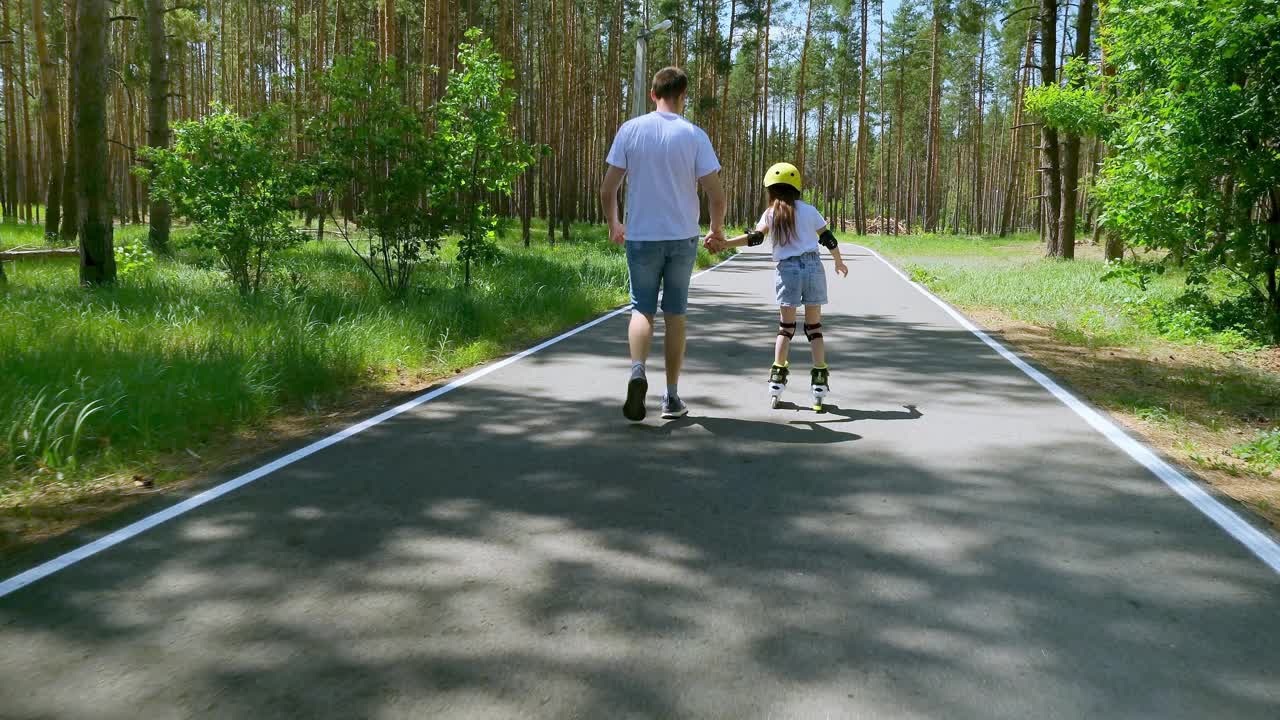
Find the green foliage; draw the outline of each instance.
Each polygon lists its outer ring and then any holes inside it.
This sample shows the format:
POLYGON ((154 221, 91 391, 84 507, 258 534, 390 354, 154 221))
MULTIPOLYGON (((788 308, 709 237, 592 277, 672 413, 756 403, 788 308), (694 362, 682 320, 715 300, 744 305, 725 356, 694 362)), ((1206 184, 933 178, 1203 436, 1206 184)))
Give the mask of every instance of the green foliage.
POLYGON ((938 275, 926 268, 918 265, 907 265, 906 269, 909 276, 912 281, 932 289, 938 288, 942 283, 941 279, 938 275))
MULTIPOLYGON (((321 81, 331 103, 309 123, 308 133, 317 149, 311 159, 321 185, 333 192, 359 188, 356 222, 365 231, 360 242, 344 232, 345 240, 387 294, 400 298, 409 289, 416 266, 424 259, 437 253, 456 216, 451 195, 451 178, 445 163, 443 142, 428 133, 422 117, 403 99, 404 78, 394 59, 379 62, 374 44, 363 43, 349 56, 339 56, 321 81)), ((341 232, 345 226, 335 223, 341 232)))
POLYGON ((1251 468, 1264 474, 1270 474, 1280 468, 1280 429, 1260 434, 1254 440, 1236 445, 1232 450, 1233 455, 1249 464, 1251 468))
POLYGON ((1109 127, 1109 120, 1104 110, 1105 102, 1103 94, 1097 90, 1099 76, 1095 67, 1090 65, 1082 58, 1071 58, 1063 68, 1066 86, 1054 84, 1027 88, 1024 100, 1025 111, 1042 120, 1048 127, 1082 136, 1105 134, 1109 127))
POLYGON ((1256 349, 1268 343, 1267 327, 1258 320, 1265 317, 1266 308, 1258 297, 1245 285, 1228 274, 1220 273, 1191 281, 1191 285, 1175 296, 1156 296, 1150 293, 1155 279, 1165 274, 1169 266, 1165 263, 1134 259, 1106 263, 1107 271, 1100 277, 1104 281, 1117 280, 1136 291, 1136 295, 1125 296, 1122 301, 1125 314, 1154 335, 1178 342, 1191 342, 1211 345, 1225 351, 1256 349))
POLYGON ((145 148, 140 153, 154 164, 154 172, 140 168, 136 172, 152 181, 152 192, 168 201, 176 215, 189 219, 197 228, 191 239, 195 245, 216 251, 227 274, 243 294, 257 293, 268 269, 281 252, 301 242, 303 237, 291 227, 292 202, 303 190, 306 182, 299 166, 292 161, 286 130, 288 121, 277 108, 246 118, 219 106, 212 114, 200 120, 180 123, 175 127, 173 149, 145 148))
POLYGON ((1223 268, 1243 279, 1265 305, 1264 316, 1272 336, 1280 338, 1280 289, 1275 278, 1280 253, 1280 216, 1274 208, 1280 196, 1280 87, 1280 19, 1274 0, 1240 0, 1204 3, 1167 0, 1115 0, 1107 7, 1103 38, 1110 60, 1119 70, 1107 87, 1117 129, 1108 136, 1111 153, 1104 165, 1097 196, 1102 206, 1101 222, 1132 245, 1170 250, 1183 261, 1193 282, 1223 268), (1269 202, 1273 208, 1270 219, 1257 211, 1269 202))
MULTIPOLYGON (((81 444, 86 437, 91 419, 110 405, 98 399, 82 399, 68 389, 50 396, 47 388, 41 388, 32 396, 18 396, 6 413, 8 428, 4 442, 16 466, 40 466, 55 470, 75 470, 79 460, 81 444)), ((83 376, 77 374, 75 381, 83 390, 83 376)))
POLYGON ((1191 288, 1173 299, 1161 300, 1145 296, 1130 300, 1124 309, 1128 315, 1155 335, 1177 342, 1186 342, 1211 345, 1223 351, 1254 350, 1266 345, 1269 339, 1256 320, 1264 309, 1256 297, 1248 294, 1216 299, 1200 288, 1191 288))
MULTIPOLYGON (((279 258, 275 281, 264 287, 255 302, 244 302, 226 287, 220 270, 198 267, 213 251, 179 243, 174 259, 137 272, 127 282, 86 293, 64 260, 22 261, 10 272, 10 288, 0 295, 0 352, 6 371, 0 375, 0 507, 6 494, 52 481, 58 471, 71 483, 117 472, 144 472, 162 481, 172 464, 162 460, 173 452, 188 460, 187 448, 209 458, 208 450, 277 414, 316 412, 363 390, 442 376, 551 335, 625 302, 627 271, 623 249, 608 243, 600 226, 575 226, 575 243, 522 248, 517 232, 500 239, 495 271, 479 276, 469 290, 461 288, 463 272, 452 240, 442 247, 436 271, 418 273, 402 301, 392 303, 356 257, 340 243, 309 242, 279 258)), ((535 222, 535 238, 546 228, 535 222)))
POLYGON ((1149 289, 1153 277, 1165 274, 1166 265, 1142 260, 1119 260, 1107 262, 1107 270, 1101 277, 1101 281, 1108 281, 1117 280, 1139 291, 1144 293, 1149 289))
POLYGON ((536 150, 512 135, 509 116, 515 97, 504 85, 513 77, 511 69, 477 28, 469 29, 459 49, 459 69, 450 72, 447 90, 438 107, 439 137, 445 157, 443 179, 458 192, 461 208, 457 229, 462 235, 459 256, 466 268, 465 283, 469 285, 471 264, 488 260, 493 257, 496 217, 485 197, 510 195, 513 181, 532 164, 536 150))
POLYGON ((144 272, 152 268, 156 261, 156 256, 147 246, 141 243, 119 244, 114 246, 114 250, 118 276, 124 278, 144 272))

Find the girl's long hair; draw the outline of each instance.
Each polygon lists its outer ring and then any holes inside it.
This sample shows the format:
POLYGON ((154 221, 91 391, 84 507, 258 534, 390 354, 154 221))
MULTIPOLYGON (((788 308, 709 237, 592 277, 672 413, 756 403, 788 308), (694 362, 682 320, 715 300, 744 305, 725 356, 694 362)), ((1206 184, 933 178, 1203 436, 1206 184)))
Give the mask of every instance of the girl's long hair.
POLYGON ((800 192, 790 185, 783 183, 777 183, 767 187, 772 211, 772 220, 771 224, 772 240, 777 245, 782 246, 787 244, 796 237, 796 214, 795 203, 800 197, 800 192))

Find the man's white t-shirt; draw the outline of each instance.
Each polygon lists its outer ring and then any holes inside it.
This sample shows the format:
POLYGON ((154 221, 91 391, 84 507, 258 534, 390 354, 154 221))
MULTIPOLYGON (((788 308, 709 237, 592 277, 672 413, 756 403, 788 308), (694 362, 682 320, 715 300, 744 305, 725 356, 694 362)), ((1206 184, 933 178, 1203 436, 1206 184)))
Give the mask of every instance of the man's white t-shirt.
POLYGON ((786 244, 779 244, 778 239, 772 228, 773 209, 772 205, 764 212, 757 226, 766 226, 769 230, 769 235, 774 260, 781 260, 810 252, 817 252, 819 245, 819 231, 826 226, 827 222, 816 208, 806 202, 797 200, 795 204, 795 235, 787 240, 786 244))
POLYGON ((697 191, 698 180, 719 170, 721 166, 705 132, 678 114, 655 111, 628 121, 620 127, 606 159, 608 164, 626 171, 626 240, 631 241, 680 240, 699 236, 699 203, 697 191))

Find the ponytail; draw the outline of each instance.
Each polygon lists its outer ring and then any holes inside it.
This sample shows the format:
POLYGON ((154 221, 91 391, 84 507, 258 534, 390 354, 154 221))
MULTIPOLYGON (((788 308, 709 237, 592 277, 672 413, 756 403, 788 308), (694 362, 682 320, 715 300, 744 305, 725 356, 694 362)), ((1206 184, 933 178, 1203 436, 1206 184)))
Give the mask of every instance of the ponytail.
POLYGON ((783 246, 796 238, 796 211, 795 204, 800 196, 800 192, 790 185, 779 183, 768 186, 767 190, 771 202, 772 218, 771 226, 772 234, 772 241, 775 245, 783 246))

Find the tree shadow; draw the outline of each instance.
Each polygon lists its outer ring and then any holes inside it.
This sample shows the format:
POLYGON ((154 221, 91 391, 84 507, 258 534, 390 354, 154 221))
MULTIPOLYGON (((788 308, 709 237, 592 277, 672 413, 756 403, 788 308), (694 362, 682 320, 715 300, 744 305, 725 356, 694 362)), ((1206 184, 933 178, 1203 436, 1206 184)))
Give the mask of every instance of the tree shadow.
MULTIPOLYGON (((15 716, 593 717, 760 718, 775 716, 1010 718, 1062 716, 1274 718, 1280 697, 1273 670, 1280 662, 1280 579, 1061 405, 965 335, 931 321, 869 313, 833 329, 833 352, 858 344, 842 361, 857 382, 827 418, 800 419, 737 402, 758 373, 768 322, 756 305, 698 305, 694 317, 707 332, 690 344, 689 391, 696 418, 631 426, 619 417, 626 370, 624 316, 369 429, 0 601, 0 695, 15 716), (761 339, 741 331, 762 320, 761 339), (829 426, 857 422, 858 434, 829 426)), ((705 296, 732 299, 737 291, 712 285, 705 296)))

